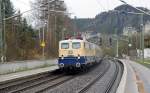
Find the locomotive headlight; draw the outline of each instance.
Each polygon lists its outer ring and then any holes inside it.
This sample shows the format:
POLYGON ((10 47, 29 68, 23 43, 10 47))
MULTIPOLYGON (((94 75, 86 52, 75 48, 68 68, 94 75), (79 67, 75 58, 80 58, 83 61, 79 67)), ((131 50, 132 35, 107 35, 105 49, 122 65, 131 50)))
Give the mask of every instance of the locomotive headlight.
POLYGON ((80 59, 80 55, 78 55, 78 59, 80 59))
POLYGON ((80 59, 80 56, 78 56, 78 59, 80 59))
POLYGON ((63 54, 61 58, 63 61, 64 57, 63 54))

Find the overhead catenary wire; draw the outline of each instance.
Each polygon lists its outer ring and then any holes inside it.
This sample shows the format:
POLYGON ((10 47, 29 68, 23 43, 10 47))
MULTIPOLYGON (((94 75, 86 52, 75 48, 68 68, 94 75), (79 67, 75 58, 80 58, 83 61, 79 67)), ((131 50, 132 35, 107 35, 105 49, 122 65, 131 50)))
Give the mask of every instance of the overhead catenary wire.
POLYGON ((101 4, 102 3, 98 0, 95 1, 102 7, 102 10, 106 11, 106 8, 101 4))
POLYGON ((26 6, 30 7, 30 5, 29 5, 22 0, 16 0, 16 1, 21 3, 19 4, 24 4, 22 5, 26 6))
POLYGON ((107 4, 107 9, 109 12, 109 0, 106 0, 107 4))
POLYGON ((144 1, 146 0, 138 0, 141 2, 139 4, 144 7, 146 7, 146 5, 144 1))
MULTIPOLYGON (((25 11, 19 14, 15 14, 15 15, 2 19, 5 21, 19 16, 32 11, 37 10, 42 10, 41 7, 47 7, 48 3, 47 3, 45 4, 44 4, 38 7, 31 9, 25 11)), ((71 14, 73 13, 69 13, 65 11, 56 10, 52 9, 48 11, 48 9, 46 10, 45 8, 45 11, 52 12, 62 13, 67 14, 71 14)), ((16 1, 20 1, 21 3, 25 3, 22 1, 18 0, 16 1)), ((49 2, 51 2, 55 1, 53 0, 51 1, 49 2)), ((28 4, 28 6, 29 6, 29 5, 28 4)))
MULTIPOLYGON (((146 8, 150 9, 149 3, 146 3, 146 8)), ((148 0, 146 1, 149 2, 148 0)))
MULTIPOLYGON (((106 7, 105 9, 104 7, 101 3, 101 2, 98 1, 100 0, 96 0, 96 1, 101 7, 101 12, 104 11, 106 11, 106 7)), ((89 27, 96 24, 98 21, 99 20, 94 20, 94 21, 90 23, 87 27, 89 27)))
MULTIPOLYGON (((37 8, 31 9, 23 12, 19 14, 16 14, 10 17, 8 17, 2 20, 8 20, 14 18, 23 14, 26 13, 36 10, 43 10, 39 7, 37 8)), ((53 10, 49 10, 49 12, 55 12, 60 13, 71 14, 64 11, 54 10, 53 10)))
POLYGON ((150 16, 150 13, 147 12, 143 10, 133 6, 127 3, 123 0, 120 0, 121 2, 129 6, 134 8, 140 12, 142 13, 150 16))

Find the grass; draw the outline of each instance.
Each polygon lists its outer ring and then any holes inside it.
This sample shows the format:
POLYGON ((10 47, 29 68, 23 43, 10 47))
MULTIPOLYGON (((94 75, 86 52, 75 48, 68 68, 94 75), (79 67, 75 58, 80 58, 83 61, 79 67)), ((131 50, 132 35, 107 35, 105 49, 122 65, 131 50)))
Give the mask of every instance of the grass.
POLYGON ((142 60, 137 60, 137 64, 138 63, 148 68, 150 68, 150 60, 145 59, 143 63, 142 60))

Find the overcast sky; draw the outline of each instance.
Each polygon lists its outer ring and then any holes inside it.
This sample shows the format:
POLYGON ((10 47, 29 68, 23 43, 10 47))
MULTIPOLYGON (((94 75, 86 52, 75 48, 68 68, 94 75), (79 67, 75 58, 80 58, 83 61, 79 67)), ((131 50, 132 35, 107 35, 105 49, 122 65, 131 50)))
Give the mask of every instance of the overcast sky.
MULTIPOLYGON (((72 16, 77 16, 79 18, 90 18, 94 17, 99 13, 103 11, 106 11, 111 10, 118 6, 119 5, 123 4, 118 0, 64 0, 67 6, 69 12, 72 13, 72 16)), ((20 9, 21 11, 22 12, 30 9, 30 2, 35 0, 11 0, 14 4, 14 6, 16 9, 20 9)), ((134 6, 140 6, 145 7, 149 9, 150 9, 150 0, 124 0, 128 3, 134 6)))

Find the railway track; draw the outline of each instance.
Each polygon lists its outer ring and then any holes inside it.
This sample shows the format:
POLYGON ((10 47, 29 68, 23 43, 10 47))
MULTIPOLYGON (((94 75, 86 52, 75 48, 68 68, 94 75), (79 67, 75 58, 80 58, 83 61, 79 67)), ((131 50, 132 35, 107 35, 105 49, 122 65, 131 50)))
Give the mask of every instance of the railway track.
POLYGON ((70 77, 68 77, 63 80, 59 81, 56 82, 58 83, 52 84, 52 81, 50 84, 52 85, 49 85, 41 89, 42 90, 35 91, 35 93, 41 93, 49 89, 51 89, 64 83, 76 77, 72 76, 70 77))
POLYGON ((53 76, 49 78, 44 78, 43 80, 39 81, 38 81, 27 86, 20 87, 19 89, 14 89, 16 90, 9 91, 9 93, 25 93, 23 92, 28 93, 32 93, 34 90, 34 92, 41 89, 40 88, 40 87, 46 85, 48 85, 48 83, 56 80, 60 80, 60 78, 64 77, 62 76, 53 76))
MULTIPOLYGON (((76 93, 115 93, 121 78, 123 69, 120 63, 118 62, 102 62, 101 64, 94 67, 92 69, 85 73, 82 73, 74 75, 67 75, 63 73, 56 74, 52 73, 47 73, 30 77, 14 81, 5 83, 6 84, 0 84, 0 93, 57 93, 71 93, 69 92, 76 93), (91 89, 95 86, 97 82, 103 82, 106 81, 105 85, 101 92, 97 91, 95 92, 91 92, 91 89), (109 75, 110 74, 112 75, 109 75)), ((117 60, 112 60, 115 61, 117 60)))
POLYGON ((43 78, 50 75, 48 74, 50 73, 42 73, 44 74, 40 74, 36 75, 23 78, 21 78, 9 81, 5 82, 2 82, 0 85, 0 91, 4 89, 9 88, 12 86, 13 86, 25 83, 33 80, 37 80, 43 78))
MULTIPOLYGON (((122 74, 122 70, 123 70, 121 66, 118 62, 115 62, 115 70, 116 68, 114 75, 111 80, 110 80, 104 93, 115 93, 121 79, 122 74)), ((114 61, 115 61, 115 60, 114 59, 114 61)))
MULTIPOLYGON (((115 93, 121 79, 123 68, 121 64, 117 62, 115 62, 115 71, 113 77, 109 80, 108 85, 107 83, 103 91, 99 92, 101 91, 93 92, 94 93, 115 93)), ((98 79, 99 81, 103 76, 103 78, 106 76, 104 76, 108 70, 109 67, 110 69, 110 63, 109 65, 106 69, 104 73, 103 71, 103 73, 98 75, 97 77, 87 84, 87 85, 77 92, 75 93, 87 93, 85 92, 89 93, 91 93, 87 91, 92 87, 90 86, 93 86, 97 81, 98 83, 98 79)), ((115 61, 117 60, 112 60, 115 61)))
POLYGON ((77 93, 86 93, 84 92, 88 91, 89 88, 97 81, 102 77, 104 76, 104 75, 108 70, 110 66, 110 64, 109 64, 102 73, 101 73, 93 80, 91 81, 93 82, 88 83, 85 87, 78 91, 77 93))
POLYGON ((50 73, 45 73, 41 74, 28 77, 19 79, 17 81, 17 79, 15 80, 0 84, 0 93, 17 93, 17 92, 19 93, 26 90, 30 89, 34 87, 36 87, 42 84, 53 81, 57 79, 61 78, 65 76, 64 74, 55 74, 52 72, 50 73))
POLYGON ((0 93, 38 93, 43 91, 47 89, 50 89, 59 85, 63 84, 63 83, 68 81, 76 77, 74 76, 64 74, 66 73, 58 74, 49 73, 45 73, 43 74, 34 76, 22 79, 12 81, 2 84, 1 83, 0 89, 0 93))
MULTIPOLYGON (((106 62, 103 62, 99 65, 95 65, 92 69, 88 70, 88 72, 81 74, 79 75, 78 73, 77 77, 65 83, 63 83, 63 84, 51 89, 46 90, 39 93, 76 93, 80 92, 77 90, 79 90, 89 82, 94 79, 93 78, 93 77, 97 77, 99 74, 100 76, 106 73, 109 68, 110 64, 106 62)), ((91 93, 93 93, 92 91, 91 93)))

